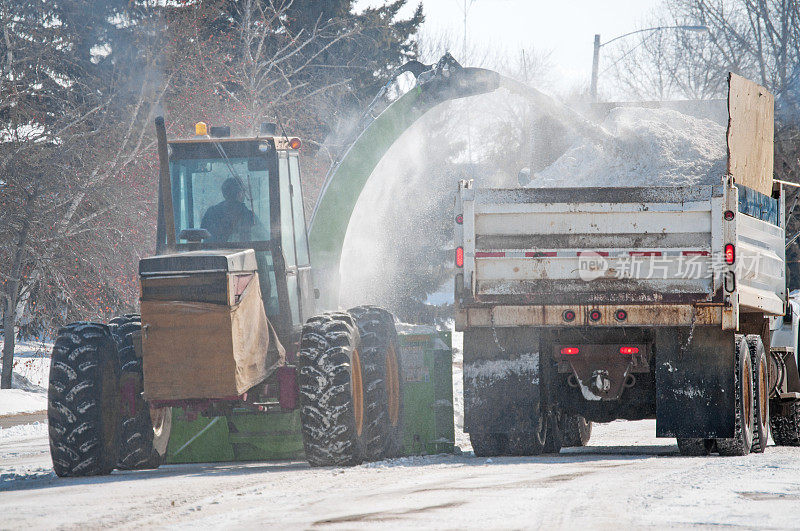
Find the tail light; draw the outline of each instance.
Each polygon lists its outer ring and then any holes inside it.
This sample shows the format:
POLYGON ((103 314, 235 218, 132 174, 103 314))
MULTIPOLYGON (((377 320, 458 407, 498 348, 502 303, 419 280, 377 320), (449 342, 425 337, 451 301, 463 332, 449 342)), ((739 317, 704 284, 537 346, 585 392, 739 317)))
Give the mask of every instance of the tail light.
POLYGON ((455 222, 458 224, 463 224, 463 216, 462 214, 458 214, 455 219, 455 222))
POLYGON ((735 262, 735 246, 730 243, 725 245, 724 253, 725 257, 725 262, 730 265, 735 262))
POLYGON ((560 353, 563 355, 574 355, 579 354, 580 351, 578 347, 564 347, 560 349, 560 353))
POLYGON ((460 246, 456 248, 456 257, 455 259, 456 267, 462 268, 464 264, 464 252, 463 247, 460 246))
POLYGON ((576 315, 575 311, 571 310, 565 310, 562 315, 563 319, 567 322, 571 322, 575 320, 576 316, 576 315))
POLYGON ((599 321, 601 318, 601 313, 599 310, 595 309, 590 311, 589 316, 590 320, 593 321, 599 321))
POLYGON ((634 355, 639 353, 639 348, 637 347, 625 346, 619 348, 620 354, 627 355, 634 355))
POLYGON ((618 309, 615 313, 615 317, 617 321, 625 321, 627 318, 627 313, 626 311, 622 309, 618 309))
POLYGON ((726 210, 723 215, 724 219, 724 220, 729 221, 733 220, 735 216, 735 213, 731 210, 726 210))

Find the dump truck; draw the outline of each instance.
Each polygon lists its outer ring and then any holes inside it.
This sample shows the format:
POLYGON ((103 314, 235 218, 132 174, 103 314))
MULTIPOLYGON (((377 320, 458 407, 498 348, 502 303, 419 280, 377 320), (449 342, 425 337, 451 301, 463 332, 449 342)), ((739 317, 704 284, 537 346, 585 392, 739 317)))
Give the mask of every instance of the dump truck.
POLYGON ((59 329, 53 348, 48 395, 49 440, 54 470, 58 476, 104 475, 115 469, 153 468, 167 462, 238 460, 304 457, 312 466, 347 465, 401 455, 411 446, 419 452, 453 451, 452 387, 433 390, 432 380, 449 380, 450 366, 439 362, 449 352, 441 339, 427 336, 401 338, 413 355, 405 364, 393 316, 383 308, 367 306, 318 313, 319 290, 314 287, 300 178, 299 138, 277 134, 275 124, 265 124, 252 136, 231 137, 229 128, 197 124, 194 137, 168 140, 163 117, 155 122, 160 166, 156 254, 139 261, 140 313, 121 315, 107 323, 76 322, 59 329), (450 428, 440 419, 433 421, 434 404, 449 404, 450 428), (403 421, 405 405, 426 422, 403 421), (405 378, 405 370, 427 375, 425 382, 405 378))
POLYGON ((727 139, 727 171, 720 172, 713 184, 642 187, 632 186, 477 189, 470 180, 461 182, 455 200, 456 329, 464 332, 464 425, 476 455, 530 455, 558 451, 566 438, 575 438, 576 425, 620 419, 656 419, 656 436, 676 438, 683 455, 738 455, 765 451, 770 423, 776 444, 798 444, 800 382, 797 371, 796 328, 787 333, 793 341, 773 345, 772 336, 786 310, 784 189, 772 176, 773 97, 766 89, 731 73, 729 79, 727 139))

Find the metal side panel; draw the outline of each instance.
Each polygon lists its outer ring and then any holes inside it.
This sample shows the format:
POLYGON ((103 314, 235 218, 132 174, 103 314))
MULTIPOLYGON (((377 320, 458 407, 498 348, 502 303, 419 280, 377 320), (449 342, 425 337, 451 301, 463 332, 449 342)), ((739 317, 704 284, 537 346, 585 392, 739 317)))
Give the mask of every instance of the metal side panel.
POLYGON ((692 334, 690 327, 685 327, 657 330, 655 350, 657 437, 714 438, 733 438, 735 421, 734 376, 734 331, 722 331, 719 327, 696 327, 692 334))
POLYGON ((475 230, 480 235, 569 234, 613 234, 617 233, 634 234, 672 233, 676 232, 711 233, 710 208, 703 211, 681 211, 669 210, 661 211, 654 209, 629 212, 599 212, 551 211, 515 213, 476 213, 475 230))
POLYGON ((427 455, 441 453, 452 453, 454 449, 454 429, 451 332, 447 331, 432 331, 422 326, 417 333, 413 330, 400 333, 398 337, 402 351, 403 395, 404 455, 427 455))
POLYGON ((724 187, 720 185, 652 187, 590 187, 542 188, 476 189, 477 201, 482 204, 530 203, 586 203, 684 203, 694 201, 708 201, 711 197, 722 196, 724 187))
POLYGON ((777 315, 782 315, 785 298, 785 236, 784 229, 770 223, 740 213, 736 218, 736 273, 739 295, 739 304, 751 310, 758 310, 777 315))
MULTIPOLYGON (((607 293, 616 301, 654 302, 669 297, 692 296, 692 300, 709 300, 714 292, 713 236, 715 227, 713 210, 725 195, 723 185, 694 187, 527 189, 475 189, 474 194, 474 256, 467 250, 467 260, 475 264, 473 286, 476 299, 495 296, 529 295, 531 303, 552 303, 560 294, 607 293)), ((464 225, 465 239, 471 230, 464 225)))

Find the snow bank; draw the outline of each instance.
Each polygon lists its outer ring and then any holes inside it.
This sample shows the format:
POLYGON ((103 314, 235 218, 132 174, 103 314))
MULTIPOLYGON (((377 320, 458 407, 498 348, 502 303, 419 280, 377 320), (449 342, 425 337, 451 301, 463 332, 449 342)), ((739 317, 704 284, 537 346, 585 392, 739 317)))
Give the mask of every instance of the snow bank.
POLYGON ((0 443, 7 443, 11 441, 15 441, 36 438, 48 437, 48 426, 46 422, 34 422, 32 423, 19 425, 7 428, 0 428, 0 443))
POLYGON ((34 342, 23 342, 17 345, 16 344, 12 378, 12 389, 0 390, 0 416, 12 415, 20 413, 30 413, 43 411, 47 410, 47 390, 49 374, 51 344, 34 342))
POLYGON ((652 109, 633 107, 619 107, 612 110, 601 126, 612 135, 614 142, 601 143, 582 138, 552 164, 537 174, 528 187, 585 186, 674 186, 698 184, 717 184, 726 171, 726 132, 724 127, 710 120, 692 117, 671 109, 652 109))
POLYGON ((46 392, 32 392, 19 389, 2 389, 0 392, 0 416, 14 415, 20 413, 31 413, 43 411, 47 410, 47 397, 46 392))

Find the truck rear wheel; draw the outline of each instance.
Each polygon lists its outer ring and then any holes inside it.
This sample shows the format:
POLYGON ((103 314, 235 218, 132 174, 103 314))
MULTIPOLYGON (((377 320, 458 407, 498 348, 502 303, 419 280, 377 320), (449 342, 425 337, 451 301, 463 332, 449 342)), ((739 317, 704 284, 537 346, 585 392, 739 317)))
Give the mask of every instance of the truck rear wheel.
MULTIPOLYGON (((163 463, 166 447, 166 442, 158 446, 163 449, 160 453, 154 446, 155 429, 149 405, 144 399, 142 359, 136 356, 133 335, 141 330, 141 317, 137 314, 128 314, 110 320, 110 329, 116 342, 120 368, 120 388, 122 404, 120 412, 121 436, 117 468, 125 470, 156 468, 163 463)), ((164 429, 163 419, 160 419, 158 430, 161 440, 169 438, 169 431, 164 429)))
POLYGON ((515 456, 527 456, 540 455, 545 452, 550 453, 559 453, 560 447, 547 448, 546 445, 551 435, 546 428, 541 432, 537 433, 527 432, 514 432, 508 435, 507 454, 515 456))
POLYGON ((715 443, 714 439, 692 438, 678 438, 677 443, 680 454, 684 456, 706 456, 710 454, 714 448, 715 443))
POLYGON ((579 447, 587 445, 591 437, 592 423, 588 421, 583 417, 578 415, 563 415, 560 422, 560 426, 563 439, 563 447, 579 447))
POLYGON ((508 444, 508 435, 500 433, 468 433, 475 457, 492 457, 502 455, 506 452, 506 448, 508 444))
POLYGON ((59 477, 101 475, 111 473, 117 462, 117 451, 119 439, 119 409, 120 405, 119 368, 115 343, 108 326, 95 323, 80 322, 67 325, 59 330, 52 353, 48 394, 48 416, 50 449, 54 470, 59 477))
POLYGON ((776 401, 773 401, 772 415, 770 421, 773 440, 777 446, 800 446, 800 402, 782 405, 776 401))
POLYGON ((750 350, 753 370, 754 420, 754 432, 751 452, 760 453, 765 451, 768 442, 769 424, 769 387, 767 357, 761 337, 757 335, 748 335, 746 339, 750 350))
POLYGON ((753 372, 752 359, 747 341, 744 337, 736 335, 734 384, 735 396, 735 434, 734 438, 717 439, 717 448, 721 456, 743 456, 749 453, 752 446, 754 434, 754 425, 753 372))
POLYGON ((298 382, 303 440, 306 457, 311 466, 335 466, 359 464, 363 458, 366 430, 364 372, 360 351, 360 336, 351 315, 342 313, 331 313, 312 318, 304 325, 298 357, 298 382))
POLYGON ((403 451, 403 424, 402 365, 393 315, 385 309, 373 306, 359 306, 348 311, 353 317, 358 328, 361 341, 361 360, 364 370, 365 404, 365 459, 371 461, 400 456, 403 451))

